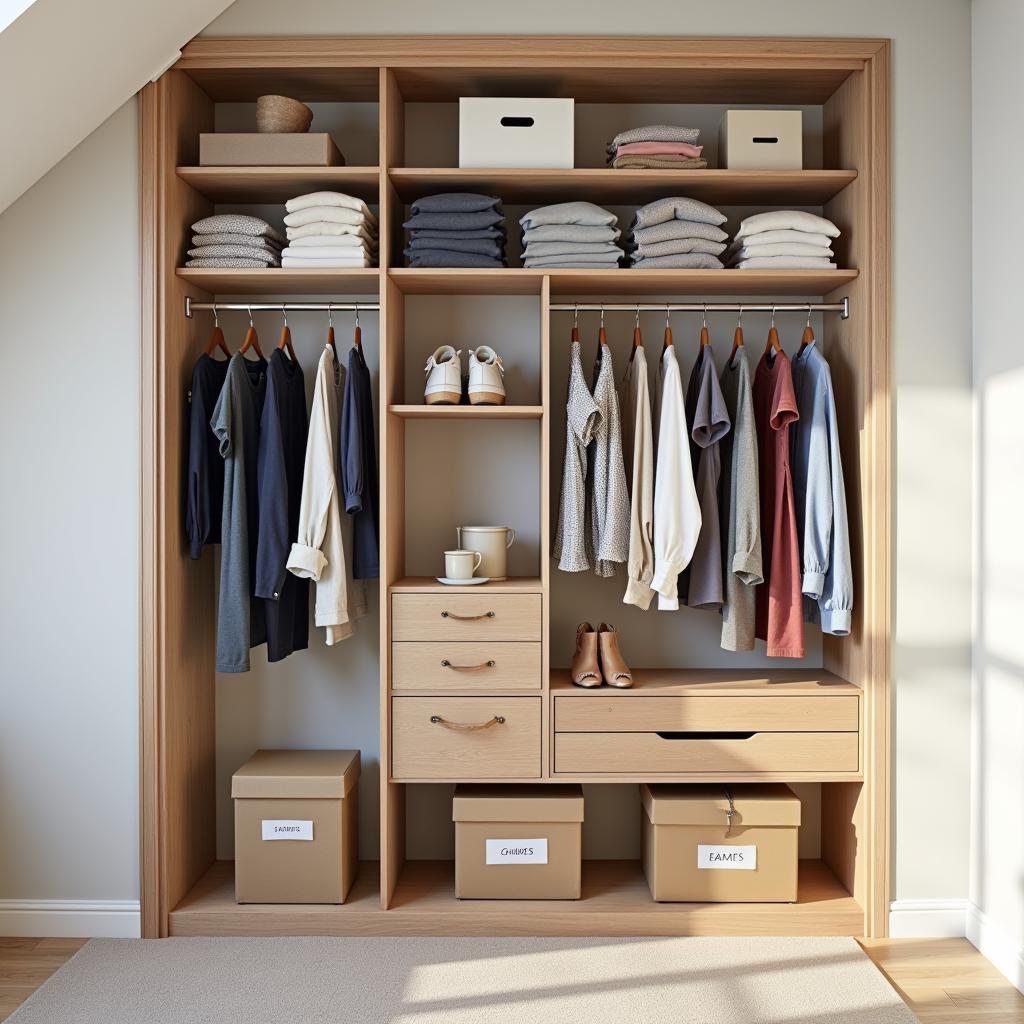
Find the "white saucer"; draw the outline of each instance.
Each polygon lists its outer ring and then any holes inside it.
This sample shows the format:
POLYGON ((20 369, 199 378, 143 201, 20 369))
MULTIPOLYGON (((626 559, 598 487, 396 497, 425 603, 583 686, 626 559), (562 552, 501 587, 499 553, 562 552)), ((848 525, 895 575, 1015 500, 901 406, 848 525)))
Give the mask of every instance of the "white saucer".
POLYGON ((468 579, 455 579, 443 577, 436 577, 438 582, 446 585, 459 586, 469 586, 481 584, 489 582, 489 577, 475 577, 468 579))

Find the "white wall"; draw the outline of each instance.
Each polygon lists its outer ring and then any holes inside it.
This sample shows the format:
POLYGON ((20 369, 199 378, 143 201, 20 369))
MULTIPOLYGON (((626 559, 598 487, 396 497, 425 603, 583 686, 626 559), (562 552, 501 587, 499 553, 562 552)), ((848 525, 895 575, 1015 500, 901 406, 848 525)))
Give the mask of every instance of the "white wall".
POLYGON ((973 9, 973 220, 974 372, 976 407, 976 443, 975 712, 970 937, 1018 986, 1024 988, 1024 629, 1024 590, 1018 570, 1024 571, 1024 556, 1015 542, 1024 495, 1024 355, 1016 306, 1024 270, 1024 258, 1008 240, 1024 231, 1024 213, 1018 195, 1024 144, 1017 130, 1024 91, 1019 72, 1019 44, 1024 35, 1024 8, 1015 0, 976 0, 973 9))

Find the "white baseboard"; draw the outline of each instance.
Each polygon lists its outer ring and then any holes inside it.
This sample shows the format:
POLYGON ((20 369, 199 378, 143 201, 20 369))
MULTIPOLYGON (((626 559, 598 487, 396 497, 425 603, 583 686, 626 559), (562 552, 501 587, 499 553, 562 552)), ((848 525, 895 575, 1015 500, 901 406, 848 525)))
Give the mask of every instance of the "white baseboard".
POLYGON ((967 909, 967 939, 1019 990, 1024 993, 1024 946, 1017 943, 1010 937, 986 914, 974 904, 970 903, 967 909))
POLYGON ((38 900, 0 899, 0 937, 72 937, 139 938, 141 933, 140 903, 136 900, 38 900))
POLYGON ((892 938, 935 938, 962 937, 966 936, 968 900, 964 899, 921 900, 916 899, 894 900, 890 905, 889 933, 892 938))

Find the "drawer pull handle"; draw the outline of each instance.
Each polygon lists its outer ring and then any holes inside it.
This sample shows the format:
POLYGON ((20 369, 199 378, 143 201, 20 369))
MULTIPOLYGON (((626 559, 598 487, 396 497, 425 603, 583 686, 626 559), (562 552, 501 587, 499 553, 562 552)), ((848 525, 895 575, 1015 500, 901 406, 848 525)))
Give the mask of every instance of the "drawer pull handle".
POLYGON ((442 659, 441 666, 447 668, 457 671, 472 672, 479 671, 488 668, 495 667, 495 660, 487 660, 486 662, 475 665, 454 665, 447 659, 442 659))
POLYGON ((754 736, 756 732, 733 731, 681 732, 677 731, 659 731, 655 734, 662 739, 674 741, 703 740, 748 740, 754 736))
POLYGON ((449 721, 438 715, 432 715, 429 720, 433 724, 439 724, 448 728, 465 731, 480 731, 488 729, 496 725, 504 724, 506 720, 504 716, 493 716, 488 722, 473 724, 458 723, 449 721))
POLYGON ((446 610, 441 612, 441 617, 448 618, 459 621, 475 621, 487 618, 495 618, 495 611, 489 611, 475 615, 460 615, 446 610))

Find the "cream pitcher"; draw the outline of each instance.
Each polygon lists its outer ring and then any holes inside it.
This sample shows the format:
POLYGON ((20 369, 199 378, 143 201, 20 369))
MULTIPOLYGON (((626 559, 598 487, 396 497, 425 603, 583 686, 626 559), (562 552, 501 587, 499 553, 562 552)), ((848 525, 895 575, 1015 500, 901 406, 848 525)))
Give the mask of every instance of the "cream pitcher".
POLYGON ((515 531, 511 527, 499 526, 457 526, 457 539, 458 547, 478 552, 483 558, 476 573, 492 580, 505 580, 507 576, 507 550, 515 540, 515 531))

